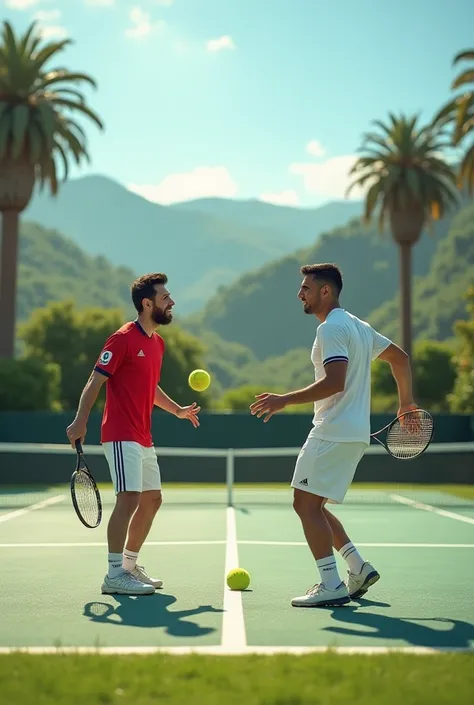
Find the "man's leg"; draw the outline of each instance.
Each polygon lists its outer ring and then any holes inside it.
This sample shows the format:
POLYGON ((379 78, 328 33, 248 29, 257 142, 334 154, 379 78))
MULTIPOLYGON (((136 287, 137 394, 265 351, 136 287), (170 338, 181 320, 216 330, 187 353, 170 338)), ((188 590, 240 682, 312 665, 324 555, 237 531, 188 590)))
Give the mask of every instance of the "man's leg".
POLYGON ((115 507, 110 517, 107 529, 108 548, 110 553, 122 555, 131 520, 136 511, 140 501, 140 492, 122 492, 117 494, 115 507))
POLYGON ((304 596, 292 600, 293 606, 325 606, 345 604, 349 601, 347 590, 339 575, 333 551, 333 537, 331 528, 324 512, 325 498, 295 488, 293 506, 301 521, 306 540, 316 562, 321 578, 321 583, 304 596))
POLYGON ((139 505, 141 493, 141 458, 136 451, 137 444, 115 442, 103 444, 116 494, 116 503, 107 527, 108 550, 108 571, 102 586, 102 592, 108 594, 130 594, 134 595, 154 593, 153 587, 138 580, 123 568, 123 551, 131 520, 139 505))
POLYGON ((123 567, 131 572, 134 577, 141 581, 151 585, 155 588, 161 588, 163 584, 162 580, 150 577, 142 566, 137 566, 138 555, 149 533, 155 517, 162 503, 161 482, 160 472, 154 447, 147 448, 141 447, 143 461, 142 470, 143 474, 142 483, 143 489, 138 507, 131 521, 123 557, 123 567))
POLYGON ((331 528, 333 536, 333 546, 337 550, 347 563, 349 568, 348 585, 348 590, 351 598, 356 599, 366 593, 369 587, 379 580, 380 576, 373 566, 364 560, 348 536, 341 522, 324 506, 323 511, 328 523, 331 528))
POLYGON ((140 501, 131 521, 128 531, 128 537, 126 543, 126 551, 138 554, 150 531, 154 518, 162 503, 162 495, 161 490, 150 490, 141 492, 140 501))

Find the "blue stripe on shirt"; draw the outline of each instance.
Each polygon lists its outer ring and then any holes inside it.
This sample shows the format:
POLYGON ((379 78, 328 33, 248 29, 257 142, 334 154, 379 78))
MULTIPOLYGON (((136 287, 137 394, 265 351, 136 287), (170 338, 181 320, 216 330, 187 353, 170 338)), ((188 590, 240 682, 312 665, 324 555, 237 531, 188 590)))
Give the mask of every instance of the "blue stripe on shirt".
POLYGON ((331 362, 337 361, 341 361, 348 362, 348 357, 340 355, 336 356, 333 356, 328 358, 323 361, 323 365, 325 365, 331 362))

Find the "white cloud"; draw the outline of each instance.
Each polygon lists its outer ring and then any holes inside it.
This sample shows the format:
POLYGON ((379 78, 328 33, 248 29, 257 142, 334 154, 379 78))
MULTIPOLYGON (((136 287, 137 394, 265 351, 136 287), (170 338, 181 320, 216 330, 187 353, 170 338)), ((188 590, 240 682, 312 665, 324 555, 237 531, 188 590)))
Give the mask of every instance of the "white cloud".
POLYGON ((41 37, 46 40, 49 39, 63 39, 68 36, 68 32, 63 26, 58 23, 62 13, 59 9, 49 10, 50 11, 42 10, 35 13, 34 18, 38 23, 38 30, 41 37))
POLYGON ((326 153, 320 142, 316 140, 311 140, 306 147, 306 151, 310 154, 316 157, 322 157, 326 153))
POLYGON ((68 31, 63 26, 59 25, 45 25, 37 27, 42 38, 46 40, 49 39, 65 39, 68 35, 68 31))
POLYGON ((217 39, 212 39, 207 42, 207 47, 208 51, 212 52, 216 52, 227 49, 232 50, 236 48, 233 39, 228 35, 224 35, 217 39))
POLYGON ((152 22, 151 15, 138 6, 136 6, 131 9, 129 17, 133 27, 126 28, 125 33, 127 37, 135 39, 141 39, 159 30, 163 30, 167 24, 163 21, 152 22))
POLYGON ((232 198, 237 194, 238 187, 225 167, 221 166, 212 167, 206 166, 201 166, 188 173, 169 174, 159 183, 155 185, 147 185, 129 184, 128 189, 153 202, 164 204, 168 204, 207 197, 217 197, 232 198))
POLYGON ((35 5, 39 4, 41 0, 5 0, 5 6, 12 9, 21 10, 25 10, 35 6, 35 5))
POLYGON ((259 196, 259 200, 277 205, 293 206, 299 204, 299 198, 295 190, 286 190, 279 193, 264 193, 259 196))
POLYGON ((85 4, 89 6, 110 7, 114 6, 115 2, 115 0, 85 0, 85 4))
POLYGON ((40 22, 52 22, 59 19, 61 16, 61 11, 57 9, 49 11, 39 11, 34 15, 34 19, 40 22))
MULTIPOLYGON (((345 198, 347 188, 352 181, 349 171, 357 160, 357 155, 340 155, 342 156, 333 157, 318 163, 295 163, 290 165, 289 169, 290 173, 303 177, 305 188, 307 192, 323 197, 340 199, 345 198)), ((358 200, 363 197, 364 191, 357 187, 352 190, 349 197, 352 200, 358 200)))

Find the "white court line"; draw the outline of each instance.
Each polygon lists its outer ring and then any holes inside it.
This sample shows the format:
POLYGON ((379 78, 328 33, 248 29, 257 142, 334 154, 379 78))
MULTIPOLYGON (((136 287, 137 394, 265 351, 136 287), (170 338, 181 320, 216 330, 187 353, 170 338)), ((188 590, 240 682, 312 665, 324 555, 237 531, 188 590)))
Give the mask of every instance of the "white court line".
POLYGON ((24 515, 36 510, 42 509, 46 507, 57 503, 61 501, 65 498, 65 495, 57 495, 42 501, 17 510, 0 515, 0 523, 2 523, 10 520, 24 515))
MULTIPOLYGON (((365 548, 424 548, 474 548, 474 543, 357 543, 357 546, 365 548)), ((107 547, 107 542, 53 542, 35 543, 32 542, 28 543, 0 543, 0 548, 56 548, 107 547)), ((145 547, 170 546, 226 545, 228 541, 220 540, 202 541, 154 541, 146 542, 145 547)), ((269 541, 248 540, 237 540, 238 544, 246 545, 286 547, 294 546, 307 547, 306 542, 269 541)), ((237 557, 232 567, 238 566, 237 557)))
POLYGON ((446 517, 474 525, 474 518, 469 517, 453 512, 437 508, 431 505, 416 501, 401 495, 395 494, 390 494, 390 498, 397 502, 411 506, 418 509, 434 513, 446 517))
MULTIPOLYGON (((99 547, 106 547, 108 542, 55 542, 33 543, 0 543, 0 548, 62 548, 99 547)), ((205 540, 201 541, 152 541, 146 542, 145 546, 180 546, 215 545, 226 545, 226 540, 205 540)))
MULTIPOLYGON (((385 548, 474 548, 474 544, 460 543, 404 543, 366 543, 356 542, 358 547, 385 548)), ((295 546, 308 547, 306 542, 269 541, 249 540, 239 540, 238 544, 251 545, 280 546, 295 546)))
POLYGON ((474 653, 474 649, 470 647, 384 647, 380 646, 342 647, 331 647, 323 646, 315 647, 255 646, 227 647, 216 646, 184 647, 131 647, 127 646, 107 647, 0 647, 0 654, 25 653, 36 655, 50 654, 54 655, 67 654, 78 655, 89 654, 106 656, 131 654, 140 655, 151 655, 160 653, 174 655, 191 655, 195 654, 220 656, 239 655, 270 655, 281 654, 302 655, 314 653, 332 653, 340 655, 353 655, 357 654, 370 655, 401 653, 416 655, 435 655, 441 653, 474 653))
POLYGON ((225 564, 223 612, 222 629, 221 648, 225 649, 230 652, 234 652, 246 648, 246 634, 241 591, 233 591, 228 588, 226 582, 226 577, 229 571, 235 568, 239 567, 236 521, 235 511, 233 507, 227 507, 226 513, 227 523, 227 538, 225 564))

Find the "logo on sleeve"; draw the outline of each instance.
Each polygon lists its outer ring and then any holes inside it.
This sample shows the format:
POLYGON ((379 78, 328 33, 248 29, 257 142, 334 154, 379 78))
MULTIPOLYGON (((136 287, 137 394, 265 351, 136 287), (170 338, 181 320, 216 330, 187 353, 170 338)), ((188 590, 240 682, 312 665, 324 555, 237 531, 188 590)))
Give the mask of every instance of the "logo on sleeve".
POLYGON ((113 354, 111 351, 106 350, 101 353, 99 360, 100 364, 101 364, 105 366, 109 363, 112 358, 113 354))

